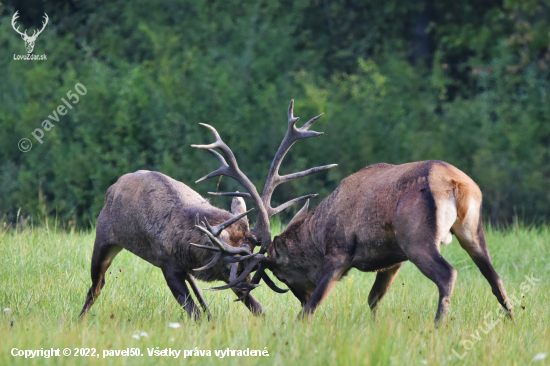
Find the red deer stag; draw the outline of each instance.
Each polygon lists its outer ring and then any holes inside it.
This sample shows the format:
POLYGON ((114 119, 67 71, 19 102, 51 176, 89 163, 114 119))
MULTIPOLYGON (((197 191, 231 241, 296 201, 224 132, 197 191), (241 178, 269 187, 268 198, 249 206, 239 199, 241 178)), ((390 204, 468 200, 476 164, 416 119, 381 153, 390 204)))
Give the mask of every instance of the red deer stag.
MULTIPOLYGON (((205 125, 215 133, 218 142, 208 146, 193 146, 200 148, 219 148, 226 154, 229 164, 215 151, 208 150, 223 162, 220 169, 198 180, 197 182, 222 174, 235 178, 247 188, 250 193, 236 193, 232 205, 232 214, 211 205, 196 192, 184 184, 160 173, 142 170, 122 176, 107 190, 105 204, 99 216, 96 229, 96 235, 91 264, 92 283, 80 316, 87 313, 99 295, 105 283, 105 274, 115 257, 123 248, 161 269, 168 285, 175 298, 185 309, 189 315, 199 319, 201 315, 193 300, 185 281, 189 283, 204 311, 210 315, 208 308, 194 277, 204 281, 223 281, 232 285, 221 288, 231 288, 254 314, 262 314, 262 305, 250 295, 250 290, 259 284, 250 285, 247 281, 251 270, 255 268, 260 260, 252 252, 258 243, 268 243, 261 251, 263 255, 271 242, 269 218, 296 202, 316 195, 308 195, 288 201, 274 209, 270 207, 266 210, 262 202, 269 202, 271 195, 259 197, 253 185, 239 169, 235 158, 229 149, 219 138, 213 127, 205 125), (246 206, 242 197, 251 197, 260 208, 255 228, 251 232, 246 216, 251 210, 246 211, 246 206), (239 275, 239 262, 246 264, 243 275, 239 275)), ((323 134, 306 130, 321 116, 317 116, 299 130, 294 129, 290 144, 294 143, 297 139, 318 136, 323 134)), ((329 165, 282 177, 277 184, 335 166, 329 165)), ((266 284, 277 292, 287 292, 276 287, 266 274, 262 272, 266 284)))
MULTIPOLYGON (((303 306, 300 316, 310 316, 328 295, 335 284, 353 267, 361 271, 377 272, 376 280, 367 299, 375 316, 380 301, 387 292, 404 261, 409 260, 417 266, 421 272, 437 285, 439 292, 439 303, 435 319, 436 326, 444 316, 449 306, 457 272, 440 254, 440 244, 450 244, 453 233, 492 287, 493 293, 513 320, 513 312, 502 281, 492 266, 485 239, 481 217, 482 194, 478 186, 464 173, 450 164, 439 161, 424 161, 399 165, 381 164, 369 166, 346 178, 335 191, 308 214, 308 201, 280 235, 275 237, 268 251, 268 258, 258 253, 252 262, 260 265, 245 294, 258 284, 267 267, 281 281, 286 284, 303 306)), ((272 192, 272 183, 281 180, 277 173, 280 163, 272 165, 265 192, 272 192)), ((225 287, 236 285, 250 272, 248 267, 240 277, 225 287)), ((296 123, 290 107, 288 117, 289 125, 296 123)))
MULTIPOLYGON (((203 265, 210 262, 211 254, 195 248, 188 243, 192 241, 204 244, 210 241, 216 244, 219 251, 216 255, 230 258, 241 255, 250 255, 256 243, 249 233, 248 222, 245 216, 248 212, 242 199, 234 198, 232 206, 233 214, 210 205, 204 198, 184 184, 158 172, 141 170, 123 176, 107 190, 105 204, 98 218, 96 230, 96 235, 91 264, 92 285, 89 290, 84 306, 80 314, 81 317, 89 310, 99 295, 105 283, 105 274, 115 256, 124 248, 162 270, 165 279, 176 300, 184 307, 188 314, 196 319, 201 317, 200 312, 191 298, 190 292, 185 282, 189 283, 204 311, 210 315, 207 305, 193 276, 206 281, 229 281, 229 272, 225 266, 203 265), (217 224, 214 238, 205 238, 201 231, 194 230, 197 216, 217 224)), ((253 313, 258 314, 262 312, 261 304, 248 295, 243 302, 253 313)), ((240 296, 242 291, 233 289, 240 296)))

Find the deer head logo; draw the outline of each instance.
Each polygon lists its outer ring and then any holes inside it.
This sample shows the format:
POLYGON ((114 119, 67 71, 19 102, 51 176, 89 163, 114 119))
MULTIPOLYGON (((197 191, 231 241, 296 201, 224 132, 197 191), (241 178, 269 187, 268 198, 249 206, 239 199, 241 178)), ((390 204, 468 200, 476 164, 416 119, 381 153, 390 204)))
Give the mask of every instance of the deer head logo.
POLYGON ((16 29, 16 20, 19 16, 18 17, 18 12, 17 10, 12 19, 12 26, 15 31, 20 34, 23 39, 24 40, 26 49, 28 54, 32 53, 35 43, 36 40, 39 34, 43 31, 47 24, 49 19, 46 13, 44 14, 45 21, 41 30, 37 32, 36 29, 31 36, 26 35, 26 30, 23 32, 19 31, 19 25, 16 29))

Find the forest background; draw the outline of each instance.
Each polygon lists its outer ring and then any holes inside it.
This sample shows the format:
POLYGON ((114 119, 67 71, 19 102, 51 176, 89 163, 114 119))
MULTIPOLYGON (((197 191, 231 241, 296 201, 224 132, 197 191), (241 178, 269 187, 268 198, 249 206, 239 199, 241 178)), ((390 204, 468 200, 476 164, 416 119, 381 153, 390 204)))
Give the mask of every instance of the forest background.
MULTIPOLYGON (((484 195, 483 214, 493 225, 507 224, 516 218, 531 223, 544 223, 550 216, 550 1, 522 0, 467 0, 445 1, 430 0, 342 1, 326 0, 190 1, 2 1, 0 9, 0 216, 8 225, 27 217, 35 224, 54 217, 71 226, 92 227, 104 202, 105 192, 121 175, 141 169, 156 170, 181 181, 205 196, 207 191, 241 188, 227 178, 197 184, 193 182, 216 167, 216 159, 189 145, 213 140, 200 121, 215 126, 236 155, 241 168, 261 190, 273 156, 286 130, 286 110, 291 99, 295 99, 295 113, 303 122, 322 112, 326 113, 313 130, 326 132, 324 136, 296 144, 283 162, 283 173, 336 162, 338 167, 282 186, 275 192, 273 206, 296 196, 313 192, 321 193, 315 204, 332 192, 344 177, 368 165, 381 162, 395 164, 432 159, 445 160, 467 173, 478 183, 484 195), (11 26, 14 11, 19 11, 21 29, 41 29, 44 12, 50 21, 36 42, 34 54, 47 54, 47 61, 14 61, 14 55, 26 54, 23 41, 11 26), (48 118, 78 82, 88 91, 57 123, 48 118), (30 135, 48 119, 55 126, 45 132, 42 145, 30 135), (34 146, 26 153, 17 148, 21 138, 28 138, 34 146)), ((226 208, 229 203, 217 198, 212 202, 226 208)))

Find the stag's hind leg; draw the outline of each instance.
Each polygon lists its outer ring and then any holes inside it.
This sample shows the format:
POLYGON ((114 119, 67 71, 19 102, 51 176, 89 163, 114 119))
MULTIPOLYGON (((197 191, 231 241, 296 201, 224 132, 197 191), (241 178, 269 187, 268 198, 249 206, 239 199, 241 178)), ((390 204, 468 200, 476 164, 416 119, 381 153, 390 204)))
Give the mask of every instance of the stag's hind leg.
POLYGON ((422 240, 413 245, 416 249, 411 251, 406 251, 410 261, 415 264, 420 271, 427 277, 435 283, 439 291, 439 301, 434 324, 438 325, 445 316, 448 310, 457 275, 456 269, 449 264, 440 254, 436 245, 432 244, 427 244, 422 240))
POLYGON ((441 255, 438 247, 434 240, 423 235, 412 235, 409 238, 401 240, 400 245, 410 261, 427 277, 437 285, 439 292, 439 301, 435 319, 435 323, 437 326, 446 314, 449 306, 457 275, 456 269, 449 264, 441 255))
POLYGON ((200 320, 201 316, 200 310, 193 301, 190 291, 185 282, 188 274, 184 272, 171 267, 163 267, 162 271, 166 281, 173 295, 181 306, 183 306, 189 315, 196 320, 200 320))
POLYGON ((469 212, 467 217, 463 225, 459 219, 453 226, 452 229, 462 248, 467 252, 482 274, 487 280, 492 288, 492 292, 496 297, 501 306, 508 311, 509 316, 513 321, 513 309, 510 303, 503 283, 493 266, 486 243, 483 227, 480 215, 475 216, 475 223, 472 222, 472 216, 469 212))
POLYGON ((101 292, 101 290, 105 283, 105 273, 111 264, 113 259, 123 248, 116 245, 109 245, 104 243, 102 236, 98 234, 96 237, 93 254, 92 253, 91 272, 92 285, 89 289, 85 303, 79 317, 81 317, 88 312, 101 292))
POLYGON ((373 317, 376 318, 379 303, 389 289, 401 267, 402 262, 383 271, 377 273, 376 279, 370 292, 368 298, 369 306, 373 313, 373 317))
POLYGON ((112 231, 109 218, 105 207, 101 212, 98 218, 96 230, 96 235, 91 263, 91 273, 92 285, 89 289, 85 303, 79 317, 81 317, 87 313, 99 295, 105 283, 105 273, 111 264, 113 259, 123 248, 115 243, 112 236, 112 231))
POLYGON ((436 205, 430 189, 426 187, 419 190, 412 190, 406 195, 401 198, 396 211, 395 230, 398 244, 409 260, 427 277, 437 285, 439 292, 439 302, 435 320, 436 326, 444 318, 449 306, 457 275, 457 271, 441 256, 439 249, 440 238, 439 233, 448 232, 452 223, 437 222, 436 205), (442 230, 447 223, 446 231, 442 230))

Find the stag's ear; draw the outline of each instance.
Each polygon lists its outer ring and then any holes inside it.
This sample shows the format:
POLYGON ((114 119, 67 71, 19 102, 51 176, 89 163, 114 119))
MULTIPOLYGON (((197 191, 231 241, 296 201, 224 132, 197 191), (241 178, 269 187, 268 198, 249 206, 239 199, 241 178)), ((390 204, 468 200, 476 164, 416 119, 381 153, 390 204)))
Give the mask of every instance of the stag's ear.
POLYGON ((275 255, 275 259, 277 263, 286 263, 288 260, 289 253, 288 252, 288 247, 284 239, 283 239, 279 236, 275 236, 273 242, 275 255))
MULTIPOLYGON (((243 198, 239 197, 234 197, 232 201, 231 210, 233 215, 238 215, 243 213, 247 211, 246 206, 246 204, 243 198)), ((245 220, 248 224, 248 219, 246 216, 242 219, 245 220)))
POLYGON ((240 197, 234 197, 232 201, 231 210, 233 214, 234 215, 238 215, 244 213, 246 210, 246 205, 244 199, 240 197))

